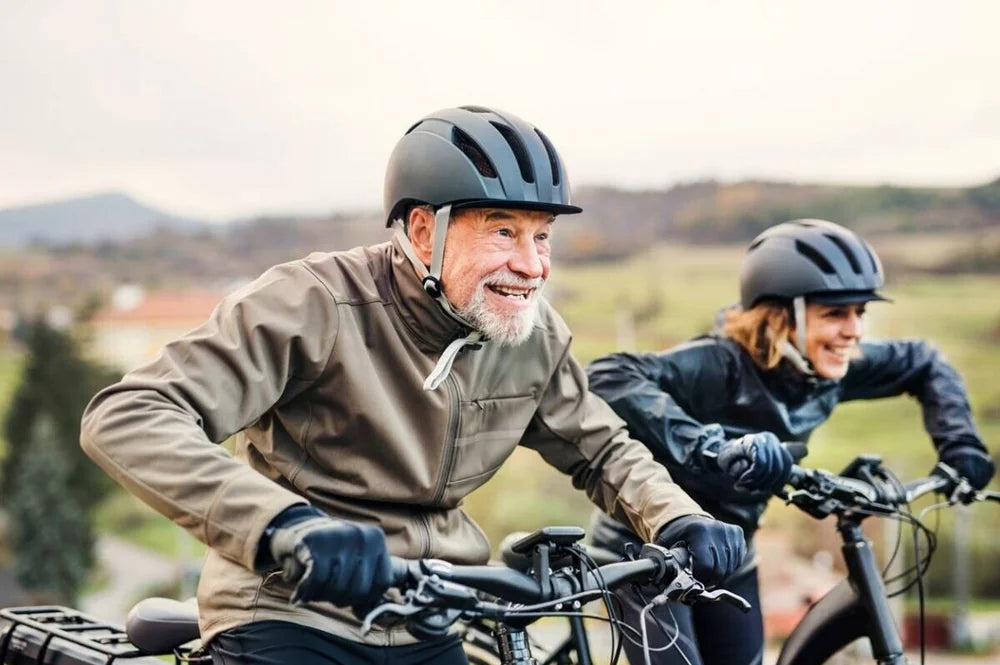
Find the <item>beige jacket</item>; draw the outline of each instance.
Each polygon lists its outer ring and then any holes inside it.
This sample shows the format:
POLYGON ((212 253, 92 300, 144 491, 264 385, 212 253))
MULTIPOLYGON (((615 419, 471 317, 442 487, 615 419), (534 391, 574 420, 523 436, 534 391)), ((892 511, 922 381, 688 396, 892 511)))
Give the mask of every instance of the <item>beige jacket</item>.
POLYGON ((320 254, 273 268, 251 284, 227 297, 204 325, 165 347, 157 358, 96 395, 83 417, 82 444, 87 453, 122 485, 210 546, 198 593, 203 639, 241 624, 268 619, 290 620, 355 640, 388 645, 412 641, 404 632, 375 632, 362 639, 351 614, 323 602, 295 608, 287 603, 290 591, 277 575, 252 572, 258 542, 269 520, 293 504, 308 502, 334 517, 379 525, 385 531, 390 552, 407 558, 436 557, 459 563, 482 563, 490 549, 482 531, 460 509, 462 498, 488 480, 518 444, 530 447, 563 472, 601 508, 629 524, 647 541, 670 519, 703 511, 676 485, 643 445, 628 438, 621 420, 588 389, 584 373, 569 353, 570 335, 563 321, 545 301, 531 338, 519 347, 501 348, 488 344, 461 352, 443 385, 431 392, 420 386, 459 328, 422 289, 412 266, 394 242, 343 252, 320 254), (216 444, 239 432, 235 460, 216 444))

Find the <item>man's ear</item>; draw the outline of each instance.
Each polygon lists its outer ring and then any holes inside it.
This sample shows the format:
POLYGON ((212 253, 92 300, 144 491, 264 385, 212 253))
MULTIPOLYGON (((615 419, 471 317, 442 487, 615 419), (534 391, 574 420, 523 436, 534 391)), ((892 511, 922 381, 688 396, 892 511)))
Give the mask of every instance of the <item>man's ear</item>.
POLYGON ((409 239, 417 257, 423 264, 429 266, 431 261, 435 223, 435 217, 433 212, 425 208, 415 206, 410 210, 407 227, 409 239))

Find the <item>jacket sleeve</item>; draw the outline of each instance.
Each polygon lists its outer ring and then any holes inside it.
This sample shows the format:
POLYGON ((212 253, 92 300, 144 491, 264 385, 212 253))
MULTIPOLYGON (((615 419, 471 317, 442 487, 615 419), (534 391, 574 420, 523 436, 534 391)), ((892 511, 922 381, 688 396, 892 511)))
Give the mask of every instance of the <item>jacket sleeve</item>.
POLYGON ((709 340, 693 342, 667 352, 644 354, 617 353, 597 359, 587 368, 591 388, 625 421, 631 434, 645 443, 656 457, 695 472, 718 473, 715 469, 706 468, 700 455, 696 454, 701 448, 724 441, 725 434, 721 426, 713 423, 702 423, 684 410, 679 402, 698 400, 702 411, 713 411, 726 400, 729 393, 730 362, 725 351, 709 340))
POLYGON ((259 539, 269 521, 283 509, 306 500, 234 459, 218 443, 261 418, 271 407, 303 391, 324 369, 336 335, 337 313, 332 297, 304 265, 295 263, 275 267, 248 286, 225 298, 205 324, 166 346, 155 360, 126 374, 121 381, 99 392, 84 411, 80 441, 86 453, 124 487, 224 556, 252 569, 259 539))
POLYGON ((986 451, 985 447, 974 423, 966 389, 959 374, 933 345, 921 340, 886 340, 861 343, 861 357, 851 362, 849 369, 841 383, 841 399, 845 401, 859 399, 873 399, 906 393, 915 397, 921 404, 925 428, 940 453, 951 447, 970 446, 986 451))
POLYGON ((547 462, 572 477, 574 486, 585 491, 593 503, 620 522, 632 525, 635 532, 646 541, 652 541, 664 524, 678 517, 693 514, 709 516, 673 481, 665 468, 653 460, 649 451, 640 443, 629 437, 622 422, 603 401, 589 391, 585 372, 569 353, 567 347, 544 393, 539 408, 520 443, 539 452, 547 462))

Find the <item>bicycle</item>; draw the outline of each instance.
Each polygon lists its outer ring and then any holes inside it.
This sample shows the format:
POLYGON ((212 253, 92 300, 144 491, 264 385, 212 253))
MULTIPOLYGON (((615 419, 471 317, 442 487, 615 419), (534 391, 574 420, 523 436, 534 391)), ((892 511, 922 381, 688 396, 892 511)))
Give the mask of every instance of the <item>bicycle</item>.
MULTIPOLYGON (((930 493, 944 493, 946 501, 930 509, 978 501, 1000 501, 1000 492, 976 491, 950 467, 939 463, 930 476, 903 485, 883 466, 878 456, 862 455, 855 459, 838 475, 819 469, 808 470, 795 465, 788 483, 793 492, 780 491, 776 495, 814 517, 821 519, 835 514, 848 573, 846 578, 813 605, 786 640, 779 654, 777 665, 816 665, 826 662, 855 640, 869 638, 873 658, 880 665, 907 665, 900 634, 889 608, 887 599, 922 583, 922 577, 930 563, 936 540, 932 532, 908 511, 908 504, 930 493), (924 533, 928 540, 927 553, 922 557, 918 554, 913 580, 894 592, 889 591, 876 561, 871 542, 864 536, 860 523, 872 515, 908 522, 924 533)), ((569 635, 542 664, 590 664, 588 641, 582 622, 571 623, 569 635)), ((468 629, 477 643, 482 644, 487 630, 473 622, 468 629)), ((491 659, 482 659, 483 664, 499 662, 494 653, 491 659)), ((505 562, 514 555, 504 552, 505 562)), ((924 659, 924 649, 921 643, 921 663, 924 659)), ((899 582, 903 575, 888 581, 899 582)))
MULTIPOLYGON (((776 665, 814 665, 825 662, 853 641, 864 638, 869 640, 873 657, 878 665, 907 665, 909 661, 904 654, 900 633, 890 611, 888 599, 915 586, 920 589, 921 615, 923 602, 922 578, 930 563, 936 543, 934 533, 909 511, 908 504, 925 495, 936 492, 946 496, 945 502, 931 506, 927 511, 974 501, 1000 501, 1000 492, 976 491, 950 467, 939 463, 930 476, 903 484, 882 465, 880 456, 863 455, 856 458, 838 475, 819 469, 807 470, 795 465, 788 483, 794 491, 776 493, 780 498, 819 519, 835 514, 848 576, 812 606, 784 643, 776 665), (865 537, 860 524, 872 516, 894 519, 909 524, 924 534, 928 543, 926 554, 921 557, 915 534, 916 563, 913 568, 890 580, 884 580, 869 539, 865 537), (890 594, 885 583, 903 581, 908 573, 914 577, 890 594)), ((924 659, 923 637, 921 633, 921 663, 924 659)))
MULTIPOLYGON (((533 561, 530 573, 503 566, 454 565, 435 559, 409 560, 392 557, 392 586, 403 592, 402 600, 383 602, 366 615, 362 628, 363 633, 376 624, 402 623, 419 640, 446 636, 456 622, 473 622, 461 631, 470 663, 498 663, 502 665, 537 665, 525 627, 542 616, 568 616, 580 641, 573 644, 581 664, 591 662, 582 619, 587 616, 616 623, 613 607, 609 605, 609 618, 583 612, 583 603, 597 599, 609 600, 611 590, 626 583, 660 584, 664 590, 649 604, 668 602, 726 602, 746 611, 750 605, 740 597, 723 590, 708 590, 689 573, 687 551, 682 548, 667 549, 651 544, 644 545, 633 559, 597 565, 579 543, 585 532, 578 527, 546 527, 513 544, 512 551, 533 561)), ((203 651, 182 647, 198 637, 197 610, 193 605, 157 598, 141 601, 130 613, 126 628, 130 640, 145 654, 174 654, 177 662, 206 664, 212 662, 203 651)), ((641 638, 648 648, 649 638, 644 629, 626 628, 641 638)), ((299 571, 290 566, 285 571, 286 578, 293 579, 299 571)), ((559 663, 561 656, 552 653, 543 663, 559 663)))

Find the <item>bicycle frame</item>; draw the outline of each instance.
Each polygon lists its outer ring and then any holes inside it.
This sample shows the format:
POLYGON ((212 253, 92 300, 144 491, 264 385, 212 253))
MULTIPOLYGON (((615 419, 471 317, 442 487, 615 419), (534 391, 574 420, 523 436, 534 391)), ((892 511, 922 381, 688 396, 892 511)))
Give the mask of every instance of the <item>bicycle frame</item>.
POLYGON ((811 607, 784 644, 776 665, 802 665, 823 662, 846 643, 862 637, 870 638, 873 655, 879 665, 906 665, 900 634, 888 605, 886 589, 870 541, 864 535, 858 518, 843 516, 838 519, 838 529, 843 541, 842 550, 848 570, 848 577, 811 607))

